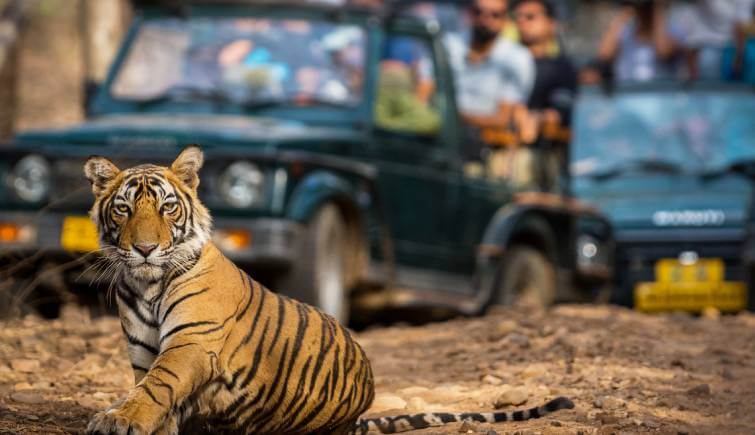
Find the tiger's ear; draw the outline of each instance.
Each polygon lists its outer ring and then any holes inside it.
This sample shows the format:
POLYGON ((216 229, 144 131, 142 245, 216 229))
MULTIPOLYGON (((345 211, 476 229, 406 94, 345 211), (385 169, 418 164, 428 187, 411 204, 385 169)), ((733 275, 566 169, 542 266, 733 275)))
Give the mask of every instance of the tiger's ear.
POLYGON ((105 190, 110 182, 113 181, 120 171, 114 164, 104 157, 96 156, 89 157, 84 166, 85 177, 91 182, 93 194, 98 198, 105 190))
POLYGON ((190 145, 185 149, 181 153, 171 165, 171 171, 186 185, 193 190, 196 190, 199 184, 199 176, 198 174, 203 164, 204 157, 201 148, 197 145, 190 145))

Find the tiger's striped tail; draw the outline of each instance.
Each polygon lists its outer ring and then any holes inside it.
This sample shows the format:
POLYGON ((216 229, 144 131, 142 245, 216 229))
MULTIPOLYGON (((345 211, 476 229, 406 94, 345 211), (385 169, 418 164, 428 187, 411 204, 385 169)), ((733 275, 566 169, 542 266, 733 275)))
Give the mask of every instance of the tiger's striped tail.
POLYGON ((566 397, 559 397, 548 402, 544 405, 526 410, 522 410, 506 412, 480 413, 425 413, 368 419, 360 419, 350 434, 354 435, 377 434, 390 434, 441 426, 449 423, 467 421, 465 420, 487 423, 496 423, 508 421, 521 421, 538 418, 562 409, 574 409, 574 403, 566 397))

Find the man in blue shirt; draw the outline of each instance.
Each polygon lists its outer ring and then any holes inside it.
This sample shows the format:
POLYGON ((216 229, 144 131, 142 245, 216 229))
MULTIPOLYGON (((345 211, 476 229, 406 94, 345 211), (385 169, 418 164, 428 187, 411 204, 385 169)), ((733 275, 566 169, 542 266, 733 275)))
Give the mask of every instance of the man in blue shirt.
POLYGON ((535 77, 535 67, 533 58, 525 47, 501 37, 506 22, 508 5, 507 0, 475 0, 469 9, 472 21, 470 40, 466 45, 457 39, 448 39, 447 44, 455 72, 459 107, 466 122, 475 127, 482 129, 506 129, 512 122, 515 109, 525 107, 532 89, 535 77))

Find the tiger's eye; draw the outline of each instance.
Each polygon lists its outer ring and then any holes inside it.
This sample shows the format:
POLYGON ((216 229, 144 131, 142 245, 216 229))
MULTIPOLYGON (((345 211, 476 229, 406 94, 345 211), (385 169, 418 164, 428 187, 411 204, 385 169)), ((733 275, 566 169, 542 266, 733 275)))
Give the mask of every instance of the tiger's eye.
POLYGON ((123 204, 116 206, 116 211, 123 214, 128 214, 130 210, 130 208, 126 205, 123 204))
POLYGON ((178 203, 176 202, 170 202, 172 203, 167 203, 163 205, 163 212, 166 213, 172 213, 176 211, 178 207, 178 203))

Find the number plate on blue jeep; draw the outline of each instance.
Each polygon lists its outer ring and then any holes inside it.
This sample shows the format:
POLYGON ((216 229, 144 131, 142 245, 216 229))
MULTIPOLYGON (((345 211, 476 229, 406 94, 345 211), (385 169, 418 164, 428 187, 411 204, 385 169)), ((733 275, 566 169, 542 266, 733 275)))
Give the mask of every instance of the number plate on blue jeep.
POLYGON ((684 264, 676 259, 663 259, 658 261, 655 266, 655 272, 656 282, 641 282, 636 285, 634 292, 635 308, 641 311, 667 311, 672 310, 699 311, 707 307, 714 307, 722 311, 737 311, 745 309, 747 305, 747 288, 745 282, 725 281, 725 266, 723 260, 716 258, 711 259, 700 259, 693 262, 684 264))

